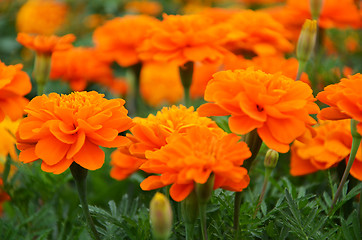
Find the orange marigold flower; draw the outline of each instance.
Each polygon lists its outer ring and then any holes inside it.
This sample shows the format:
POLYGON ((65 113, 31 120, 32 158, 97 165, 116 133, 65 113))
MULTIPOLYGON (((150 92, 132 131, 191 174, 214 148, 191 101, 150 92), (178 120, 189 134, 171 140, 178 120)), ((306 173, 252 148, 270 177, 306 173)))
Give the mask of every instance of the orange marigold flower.
POLYGON ((140 1, 136 1, 132 0, 134 1, 127 2, 124 7, 124 8, 127 12, 140 14, 144 14, 148 15, 155 16, 161 13, 163 9, 162 5, 159 2, 155 1, 143 1, 145 0, 140 1))
POLYGON ((293 51, 294 48, 291 42, 289 42, 285 36, 287 32, 283 25, 272 18, 269 14, 262 12, 258 12, 250 10, 245 10, 233 15, 227 22, 231 26, 232 30, 227 36, 225 42, 227 48, 235 52, 246 51, 250 51, 258 55, 274 55, 293 51))
POLYGON ((29 101, 23 96, 27 94, 31 91, 31 84, 29 76, 23 71, 21 71, 22 65, 20 64, 7 66, 0 61, 0 122, 3 121, 6 115, 10 117, 11 120, 16 120, 22 117, 24 108, 29 101))
POLYGON ((178 102, 183 98, 184 92, 180 77, 179 68, 176 64, 164 62, 145 62, 142 66, 140 77, 140 91, 144 99, 150 106, 157 107, 161 105, 168 104, 174 104, 178 102))
POLYGON ((322 109, 318 116, 319 119, 326 120, 353 119, 360 122, 357 126, 358 133, 362 134, 362 99, 361 95, 362 89, 362 76, 359 72, 357 74, 348 76, 348 78, 343 78, 339 83, 327 86, 324 90, 317 95, 317 99, 322 102, 328 104, 330 107, 322 109))
POLYGON ((98 169, 104 164, 104 153, 98 146, 109 147, 117 147, 129 142, 126 138, 117 134, 127 130, 133 125, 132 121, 127 115, 127 111, 123 106, 125 102, 123 99, 115 99, 109 100, 105 99, 103 95, 94 91, 90 92, 75 92, 68 95, 59 95, 56 93, 50 93, 48 98, 46 95, 38 96, 31 100, 25 110, 29 115, 21 121, 17 134, 18 149, 22 151, 19 156, 20 161, 26 163, 32 162, 38 159, 42 160, 41 167, 43 171, 59 174, 63 172, 74 162, 86 169, 93 170, 98 169))
POLYGON ((72 90, 77 91, 83 91, 87 86, 88 82, 96 82, 104 85, 111 86, 113 79, 112 69, 110 67, 108 62, 104 60, 104 54, 92 48, 75 47, 65 51, 59 51, 55 52, 52 56, 52 62, 50 76, 51 79, 61 79, 70 83, 72 90))
MULTIPOLYGON (((341 120, 339 121, 324 121, 314 128, 317 134, 306 141, 301 142, 297 140, 294 142, 291 148, 291 166, 290 173, 295 176, 303 175, 315 172, 319 170, 324 170, 334 166, 343 160, 347 161, 351 150, 352 142, 352 137, 350 127, 350 120, 341 120)), ((361 146, 358 150, 356 157, 351 169, 350 174, 361 181, 362 179, 362 153, 361 146)))
POLYGON ((55 51, 67 50, 68 49, 73 47, 71 43, 75 41, 75 36, 72 34, 68 34, 64 36, 60 37, 54 35, 50 36, 42 35, 31 35, 24 33, 18 33, 17 39, 16 40, 21 44, 26 47, 35 51, 40 54, 50 55, 55 51))
POLYGON ((17 28, 19 32, 23 32, 27 33, 51 35, 61 28, 65 21, 68 9, 67 5, 63 2, 58 0, 29 0, 22 6, 17 14, 16 23, 17 28))
POLYGON ((221 45, 222 42, 229 30, 224 25, 214 24, 213 20, 205 16, 197 15, 168 15, 164 14, 162 23, 150 31, 150 35, 144 42, 140 49, 140 57, 144 60, 150 60, 172 62, 178 65, 182 65, 189 61, 209 61, 207 62, 217 61, 221 59, 227 51, 221 45))
POLYGON ((215 122, 208 118, 199 116, 197 112, 195 112, 193 107, 187 108, 181 105, 178 107, 173 105, 172 107, 165 107, 155 115, 150 114, 147 118, 134 118, 135 126, 130 129, 131 134, 127 134, 127 138, 131 141, 112 153, 111 158, 112 159, 111 164, 113 167, 111 171, 111 177, 120 180, 124 179, 133 173, 138 170, 139 166, 143 164, 146 160, 145 155, 146 150, 154 151, 167 144, 166 139, 175 132, 184 133, 186 129, 192 126, 198 125, 220 130, 215 122))
POLYGON ((106 22, 105 24, 99 27, 94 31, 93 38, 96 48, 104 52, 108 55, 109 61, 116 61, 120 66, 127 67, 135 64, 140 61, 137 50, 147 36, 147 32, 158 24, 160 21, 153 17, 141 15, 136 16, 128 15, 130 16, 118 17, 106 22))
MULTIPOLYGON (((13 160, 17 160, 18 158, 15 148, 16 141, 15 134, 19 124, 20 120, 20 119, 13 121, 9 118, 7 117, 1 122, 0 123, 0 134, 1 138, 0 145, 0 159, 1 157, 5 158, 9 155, 13 160)), ((0 168, 0 173, 1 171, 1 166, 0 168)))
POLYGON ((141 183, 142 190, 151 190, 172 184, 170 191, 171 197, 176 201, 182 201, 189 195, 194 188, 195 183, 204 184, 208 179, 211 173, 215 175, 214 189, 221 187, 232 191, 241 191, 248 185, 250 180, 246 169, 242 167, 243 161, 251 156, 251 153, 245 142, 240 142, 240 137, 234 134, 225 134, 216 133, 210 129, 204 126, 195 126, 187 130, 185 134, 175 134, 168 138, 168 144, 157 151, 147 151, 146 154, 147 161, 139 168, 149 173, 160 174, 156 176, 150 176, 141 183))
POLYGON ((253 68, 249 68, 245 70, 223 71, 214 74, 213 78, 208 84, 205 91, 205 100, 210 102, 199 107, 198 111, 201 116, 213 116, 232 115, 229 119, 229 126, 232 132, 239 134, 245 134, 257 128, 258 134, 268 147, 280 152, 286 153, 289 149, 289 145, 294 139, 303 135, 306 130, 307 125, 313 125, 316 121, 308 114, 314 114, 319 112, 318 106, 314 103, 315 99, 312 94, 312 89, 306 84, 300 81, 296 81, 280 74, 267 74, 259 70, 255 72, 253 68))

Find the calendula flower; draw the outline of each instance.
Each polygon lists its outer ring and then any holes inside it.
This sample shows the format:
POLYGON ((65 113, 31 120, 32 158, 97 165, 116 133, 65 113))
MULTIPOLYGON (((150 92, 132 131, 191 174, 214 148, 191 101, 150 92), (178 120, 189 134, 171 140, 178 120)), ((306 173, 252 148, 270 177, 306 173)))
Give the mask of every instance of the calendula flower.
POLYGON ((195 183, 204 184, 209 178, 212 173, 215 177, 213 189, 222 188, 233 191, 242 191, 249 183, 249 177, 245 168, 241 167, 243 161, 252 155, 245 142, 240 142, 240 137, 234 134, 230 134, 215 132, 211 129, 204 126, 195 126, 188 129, 185 134, 174 134, 167 139, 167 145, 156 151, 146 151, 146 157, 148 160, 139 168, 149 173, 161 174, 150 176, 141 183, 142 190, 151 190, 172 184, 170 191, 170 196, 176 201, 182 201, 189 195, 194 188, 195 183))
POLYGON ((50 79, 60 79, 64 81, 69 82, 71 88, 75 91, 83 91, 87 86, 89 82, 96 82, 108 86, 112 85, 113 77, 112 70, 109 65, 105 58, 104 54, 100 52, 93 48, 74 47, 66 51, 59 51, 55 52, 52 56, 52 62, 50 74, 50 79))
POLYGON ((59 174, 63 172, 74 162, 86 169, 91 170, 99 169, 104 164, 104 153, 98 146, 109 147, 117 147, 129 142, 126 138, 117 134, 127 130, 133 125, 132 121, 127 115, 127 111, 123 106, 125 102, 123 99, 113 99, 109 100, 105 99, 104 95, 93 91, 91 92, 74 92, 68 95, 59 95, 56 93, 50 93, 49 96, 44 95, 38 96, 31 100, 25 110, 29 115, 21 121, 17 134, 18 149, 21 150, 19 157, 20 162, 28 163, 41 159, 42 163, 41 167, 43 171, 59 174))
MULTIPOLYGON (((290 173, 295 176, 303 175, 315 172, 319 170, 325 170, 337 165, 340 161, 347 160, 351 151, 352 141, 352 137, 350 127, 350 120, 341 120, 339 121, 321 121, 319 125, 314 128, 316 135, 303 142, 297 141, 294 142, 291 148, 291 165, 290 173)), ((360 147, 357 152, 355 160, 350 171, 351 175, 361 181, 362 179, 362 153, 360 147)))
POLYGON ((23 96, 27 94, 31 91, 31 84, 29 76, 25 72, 21 70, 23 66, 20 64, 7 66, 0 61, 0 122, 4 120, 5 116, 9 116, 10 119, 14 121, 22 117, 24 108, 29 101, 23 96))
POLYGON ((242 51, 251 52, 257 55, 274 55, 293 51, 294 48, 291 42, 285 36, 287 32, 283 25, 272 18, 269 14, 262 12, 258 12, 250 10, 245 10, 233 15, 227 22, 231 27, 232 30, 227 35, 225 42, 226 47, 234 52, 238 52, 242 51))
POLYGON ((157 107, 166 104, 174 104, 180 101, 183 97, 184 93, 183 88, 180 77, 179 68, 176 64, 169 63, 165 62, 147 62, 143 64, 140 75, 140 92, 145 101, 151 106, 157 107))
POLYGON ((112 153, 111 158, 111 165, 113 165, 111 172, 111 177, 120 180, 124 179, 136 171, 146 161, 145 154, 146 150, 154 151, 167 144, 166 140, 168 137, 176 132, 183 133, 190 127, 196 125, 209 127, 221 131, 215 122, 208 118, 199 116, 197 112, 195 112, 193 107, 187 108, 181 105, 179 106, 165 107, 155 115, 151 114, 146 118, 134 118, 135 126, 130 129, 131 133, 126 135, 130 142, 130 143, 124 145, 112 153))
POLYGON ((138 63, 140 60, 137 50, 140 46, 147 36, 147 32, 159 23, 158 19, 148 16, 140 15, 136 16, 128 15, 130 16, 119 17, 108 21, 103 25, 99 27, 94 31, 93 38, 96 48, 106 53, 109 61, 116 61, 120 66, 127 67, 138 63))
POLYGON ((150 34, 139 49, 141 59, 145 61, 153 60, 157 61, 172 62, 180 66, 190 61, 194 62, 199 61, 205 61, 212 62, 220 60, 227 51, 221 45, 222 42, 229 30, 224 25, 214 24, 213 19, 200 15, 168 15, 164 14, 162 23, 150 31, 150 34))
POLYGON ((53 34, 62 27, 66 19, 68 8, 66 4, 62 1, 56 0, 28 0, 19 10, 17 14, 16 21, 16 26, 18 31, 28 33, 34 34, 49 35, 53 34))
POLYGON ((330 107, 322 109, 317 117, 323 120, 328 120, 353 119, 360 122, 357 126, 357 130, 359 134, 362 134, 362 106, 361 104, 362 100, 361 96, 362 86, 362 76, 359 72, 357 74, 348 76, 347 78, 342 78, 340 82, 336 84, 330 85, 324 88, 324 91, 320 92, 317 96, 318 100, 329 105, 330 107))
POLYGON ((18 158, 15 147, 16 142, 15 133, 18 127, 20 120, 20 119, 13 121, 8 117, 4 117, 6 118, 1 122, 0 123, 0 134, 1 138, 0 145, 0 157, 6 158, 9 154, 13 160, 17 160, 18 158))
POLYGON ((25 33, 18 33, 17 40, 19 43, 28 48, 37 52, 37 54, 41 54, 50 55, 55 51, 60 51, 69 49, 73 47, 71 43, 75 41, 75 36, 72 34, 68 34, 61 37, 60 37, 53 35, 49 36, 43 35, 33 35, 25 33))
POLYGON ((308 114, 314 114, 319 112, 319 107, 314 103, 315 99, 312 94, 312 89, 305 83, 291 79, 280 74, 267 74, 259 70, 255 71, 252 67, 245 70, 223 71, 214 74, 213 78, 208 84, 205 91, 205 100, 210 102, 199 107, 198 111, 201 116, 214 116, 231 115, 229 119, 229 126, 232 132, 239 134, 245 134, 255 129, 260 137, 268 147, 280 152, 286 153, 289 149, 289 144, 295 139, 304 134, 308 125, 316 124, 315 120, 308 114))

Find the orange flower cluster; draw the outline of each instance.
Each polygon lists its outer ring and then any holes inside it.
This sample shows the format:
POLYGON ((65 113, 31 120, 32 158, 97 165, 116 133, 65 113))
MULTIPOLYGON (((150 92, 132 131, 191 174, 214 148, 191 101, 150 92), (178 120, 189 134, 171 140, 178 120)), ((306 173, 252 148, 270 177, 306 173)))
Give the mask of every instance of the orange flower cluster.
POLYGON ((93 36, 93 41, 95 42, 96 48, 104 52, 108 55, 110 61, 116 61, 120 66, 127 67, 135 64, 140 61, 138 53, 138 49, 147 36, 147 32, 159 23, 158 19, 148 16, 141 15, 137 16, 128 15, 130 16, 118 17, 106 22, 106 23, 95 30, 93 36))
POLYGON ((64 36, 60 37, 54 35, 50 36, 40 35, 31 35, 24 33, 18 33, 17 40, 19 43, 26 47, 35 51, 39 54, 50 55, 55 51, 59 51, 66 50, 73 47, 71 42, 74 42, 76 38, 73 34, 68 34, 64 36))
POLYGON ((42 160, 41 167, 43 171, 59 174, 63 172, 74 162, 87 169, 92 170, 98 169, 104 164, 104 153, 98 146, 109 147, 118 147, 128 142, 127 138, 118 135, 119 133, 127 130, 133 125, 132 121, 127 115, 127 111, 123 106, 125 101, 121 99, 115 99, 109 100, 105 99, 103 95, 94 91, 90 92, 75 92, 68 95, 59 95, 55 93, 50 93, 49 96, 44 95, 38 96, 31 100, 25 110, 29 115, 21 121, 17 134, 18 149, 22 151, 19 156, 20 161, 26 163, 32 162, 38 159, 42 160))
POLYGON ((211 129, 204 126, 195 126, 190 128, 183 134, 174 134, 167 139, 167 145, 156 151, 146 151, 147 161, 139 168, 149 173, 161 174, 150 176, 141 183, 142 190, 151 190, 172 184, 170 191, 171 197, 176 201, 182 201, 189 195, 194 188, 195 183, 205 184, 211 174, 215 175, 214 189, 221 187, 232 191, 241 191, 248 185, 250 180, 246 169, 242 167, 243 161, 252 155, 245 142, 239 142, 240 138, 234 134, 229 134, 216 132, 211 129))
POLYGON ((295 139, 305 133, 308 125, 312 125, 317 122, 308 114, 314 114, 319 112, 319 107, 314 103, 315 99, 312 94, 312 89, 306 84, 300 81, 296 81, 280 74, 267 74, 259 70, 255 71, 252 67, 245 70, 223 71, 214 74, 213 79, 208 83, 205 93, 205 100, 210 102, 199 107, 198 111, 201 116, 213 116, 232 115, 229 119, 229 126, 232 132, 239 134, 245 134, 257 128, 258 134, 268 147, 280 152, 286 153, 289 149, 289 144, 295 139))
POLYGON ((59 51, 55 52, 52 56, 52 62, 50 76, 51 79, 61 79, 70 83, 71 88, 75 91, 80 91, 84 90, 87 86, 88 82, 96 82, 107 86, 111 86, 114 84, 114 80, 112 70, 109 65, 107 61, 104 60, 105 57, 104 54, 92 48, 75 47, 65 51, 59 51))
POLYGON ((269 14, 262 12, 258 12, 250 10, 245 10, 231 16, 227 23, 232 29, 227 36, 225 41, 226 47, 234 52, 250 51, 258 55, 274 55, 282 53, 292 52, 294 48, 291 42, 289 42, 285 36, 287 32, 283 25, 276 21, 269 14))
POLYGON ((68 9, 67 5, 63 2, 58 0, 28 0, 20 9, 17 15, 16 21, 16 25, 19 32, 24 32, 26 33, 50 35, 54 33, 61 28, 65 21, 68 9))
MULTIPOLYGON (((315 172, 319 170, 324 170, 334 166, 344 159, 347 160, 351 150, 352 143, 352 139, 349 120, 342 120, 340 121, 323 121, 315 128, 316 135, 303 142, 295 141, 291 148, 291 167, 290 171, 293 176, 303 175, 315 172)), ((360 180, 362 180, 362 153, 361 148, 359 148, 354 162, 350 171, 351 175, 360 180)))
POLYGON ((152 29, 149 36, 143 43, 139 50, 141 59, 145 61, 151 61, 149 60, 159 61, 172 62, 178 65, 182 65, 190 61, 205 61, 210 62, 220 60, 226 52, 226 51, 221 45, 229 29, 222 25, 218 24, 215 25, 212 19, 205 16, 197 15, 163 15, 163 20, 160 25, 152 29))
POLYGON ((146 150, 153 151, 157 150, 167 144, 167 138, 174 133, 183 133, 192 126, 205 126, 209 128, 218 129, 221 131, 216 124, 211 119, 199 116, 197 112, 194 111, 193 107, 187 108, 181 105, 179 107, 173 106, 169 108, 165 107, 155 115, 150 114, 147 118, 134 118, 135 126, 130 129, 131 133, 126 135, 130 142, 112 153, 111 157, 113 168, 111 171, 111 176, 118 180, 124 179, 139 169, 142 164, 147 161, 145 154, 146 150))
POLYGON ((348 78, 343 78, 339 83, 327 86, 324 90, 317 95, 317 99, 322 102, 328 104, 330 107, 322 109, 318 116, 319 119, 326 120, 353 119, 359 122, 357 126, 357 130, 359 134, 362 134, 362 99, 361 95, 362 89, 362 74, 358 73, 357 74, 348 76, 348 78))
POLYGON ((22 117, 24 108, 29 101, 23 96, 27 94, 31 91, 31 84, 29 76, 25 72, 21 71, 22 65, 20 64, 7 66, 0 61, 0 122, 4 120, 5 116, 9 116, 11 120, 16 120, 22 117))

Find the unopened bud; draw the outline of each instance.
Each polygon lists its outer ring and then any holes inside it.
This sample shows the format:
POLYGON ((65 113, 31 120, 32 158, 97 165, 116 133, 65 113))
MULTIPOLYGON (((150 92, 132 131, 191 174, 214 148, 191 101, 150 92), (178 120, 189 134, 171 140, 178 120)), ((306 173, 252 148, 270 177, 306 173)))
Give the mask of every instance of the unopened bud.
POLYGON ((310 8, 312 17, 314 20, 318 20, 319 16, 320 16, 320 12, 321 12, 324 0, 310 0, 310 8))
POLYGON ((299 62, 307 62, 312 54, 313 51, 315 46, 316 41, 317 29, 317 21, 315 20, 306 19, 306 20, 303 26, 298 40, 297 47, 296 55, 299 62))
POLYGON ((181 212, 183 219, 186 224, 193 225, 197 219, 199 214, 199 209, 198 205, 197 198, 195 191, 194 190, 182 201, 181 202, 181 212))
POLYGON ((279 155, 280 154, 276 151, 272 149, 269 149, 266 154, 265 156, 264 163, 264 167, 266 168, 270 168, 272 169, 276 167, 278 161, 279 155))
POLYGON ((152 199, 150 205, 150 220, 153 233, 155 239, 167 239, 170 235, 172 227, 172 217, 173 219, 171 206, 169 200, 161 193, 157 192, 153 198, 152 199))
POLYGON ((202 184, 196 183, 195 187, 195 191, 197 196, 198 202, 201 204, 206 204, 212 196, 214 183, 215 175, 213 174, 211 174, 206 182, 207 183, 202 184))

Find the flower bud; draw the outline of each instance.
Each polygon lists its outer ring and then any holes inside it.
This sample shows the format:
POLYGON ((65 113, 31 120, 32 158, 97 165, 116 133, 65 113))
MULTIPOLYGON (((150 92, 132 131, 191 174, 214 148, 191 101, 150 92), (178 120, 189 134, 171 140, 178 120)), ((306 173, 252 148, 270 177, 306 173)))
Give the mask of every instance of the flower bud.
POLYGON ((302 28, 298 41, 296 54, 299 62, 304 62, 304 63, 308 61, 313 52, 316 40, 317 28, 317 21, 315 20, 306 19, 306 20, 302 28))
POLYGON ((155 239, 168 239, 169 236, 171 232, 172 226, 172 217, 173 219, 171 206, 169 200, 161 193, 157 192, 153 198, 152 199, 150 205, 150 220, 153 233, 155 239))
POLYGON ((272 169, 276 167, 278 161, 279 155, 280 154, 276 151, 272 149, 269 149, 266 154, 265 156, 264 163, 264 167, 266 168, 270 168, 272 169))
POLYGON ((215 176, 214 174, 211 174, 206 182, 203 184, 196 183, 195 188, 196 195, 198 200, 199 204, 206 204, 209 200, 212 195, 213 191, 214 182, 215 176))
POLYGON ((320 16, 320 12, 321 12, 324 0, 310 0, 310 8, 312 17, 314 20, 318 20, 319 16, 320 16))
POLYGON ((185 223, 188 224, 193 225, 197 219, 199 212, 197 197, 195 191, 193 191, 182 201, 181 202, 181 211, 182 217, 185 223))

